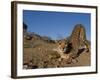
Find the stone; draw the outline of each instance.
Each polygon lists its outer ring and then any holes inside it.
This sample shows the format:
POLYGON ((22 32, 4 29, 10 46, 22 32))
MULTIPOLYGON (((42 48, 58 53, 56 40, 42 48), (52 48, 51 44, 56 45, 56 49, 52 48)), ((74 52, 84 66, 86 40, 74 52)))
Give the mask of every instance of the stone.
POLYGON ((72 42, 72 49, 71 54, 72 52, 72 57, 75 58, 77 57, 80 49, 85 49, 86 48, 86 44, 85 43, 87 39, 86 36, 86 32, 84 26, 82 24, 79 24, 75 25, 75 26, 70 37, 70 39, 69 40, 71 44, 72 42))

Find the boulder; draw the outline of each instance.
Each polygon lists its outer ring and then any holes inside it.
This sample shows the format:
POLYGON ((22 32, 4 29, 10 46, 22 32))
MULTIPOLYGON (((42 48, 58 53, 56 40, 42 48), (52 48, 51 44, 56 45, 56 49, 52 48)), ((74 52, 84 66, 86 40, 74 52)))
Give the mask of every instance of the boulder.
POLYGON ((70 42, 71 44, 72 42, 72 49, 71 54, 73 58, 76 58, 78 56, 80 49, 81 51, 82 52, 86 47, 86 41, 87 41, 85 28, 84 27, 82 24, 79 24, 75 25, 75 26, 73 30, 69 40, 70 42), (81 50, 81 49, 82 49, 83 50, 81 50))

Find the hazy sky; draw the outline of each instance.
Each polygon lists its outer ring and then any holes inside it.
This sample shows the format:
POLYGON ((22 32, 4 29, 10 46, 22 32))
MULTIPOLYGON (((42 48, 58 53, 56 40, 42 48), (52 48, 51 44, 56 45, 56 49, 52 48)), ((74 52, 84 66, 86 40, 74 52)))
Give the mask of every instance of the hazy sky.
POLYGON ((34 32, 43 36, 48 36, 52 38, 53 39, 63 38, 66 37, 70 36, 73 29, 76 24, 81 24, 85 27, 87 36, 87 40, 88 38, 90 41, 91 35, 90 37, 91 31, 91 25, 90 21, 91 19, 91 15, 88 13, 77 13, 63 12, 59 12, 43 11, 24 10, 23 13, 23 20, 28 26, 28 31, 33 32, 34 32))

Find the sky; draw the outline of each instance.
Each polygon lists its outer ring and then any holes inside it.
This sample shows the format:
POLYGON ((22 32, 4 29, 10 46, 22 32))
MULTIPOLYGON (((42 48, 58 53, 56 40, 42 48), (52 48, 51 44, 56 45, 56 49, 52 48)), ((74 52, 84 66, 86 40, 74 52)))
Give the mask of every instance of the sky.
POLYGON ((43 11, 39 11, 27 10, 23 10, 23 19, 24 23, 28 26, 28 31, 30 32, 34 32, 42 36, 47 36, 53 39, 65 38, 66 37, 70 36, 72 32, 75 25, 77 24, 81 24, 85 27, 86 31, 86 35, 88 40, 91 40, 91 21, 90 23, 91 19, 91 14, 87 13, 83 13, 67 12, 59 12, 43 11))

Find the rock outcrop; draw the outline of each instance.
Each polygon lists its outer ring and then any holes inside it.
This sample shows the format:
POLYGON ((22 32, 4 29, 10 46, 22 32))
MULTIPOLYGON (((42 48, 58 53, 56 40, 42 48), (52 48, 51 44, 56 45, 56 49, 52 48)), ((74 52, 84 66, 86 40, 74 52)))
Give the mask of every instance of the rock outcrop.
POLYGON ((80 53, 87 49, 89 44, 86 42, 88 41, 86 37, 86 32, 84 26, 82 24, 79 24, 75 25, 75 26, 70 37, 69 42, 70 44, 71 42, 72 46, 71 53, 70 53, 72 57, 73 58, 77 58, 75 57, 79 56, 80 53))

